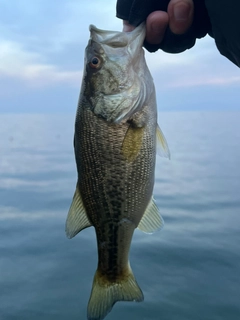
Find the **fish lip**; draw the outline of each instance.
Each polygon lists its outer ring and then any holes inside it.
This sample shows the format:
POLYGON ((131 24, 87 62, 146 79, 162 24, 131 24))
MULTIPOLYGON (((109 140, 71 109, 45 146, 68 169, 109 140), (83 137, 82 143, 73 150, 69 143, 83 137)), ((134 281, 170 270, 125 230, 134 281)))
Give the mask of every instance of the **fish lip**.
MULTIPOLYGON (((126 32, 124 31, 116 31, 100 29, 95 26, 96 25, 90 24, 89 29, 91 36, 92 40, 93 40, 100 44, 106 44, 111 46, 111 42, 115 42, 118 43, 118 47, 123 47, 128 45, 131 41, 135 34, 141 34, 143 30, 144 28, 145 30, 145 22, 141 23, 141 24, 131 31, 126 32)), ((144 36, 145 38, 145 33, 144 36)))
MULTIPOLYGON (((124 33, 120 31, 116 31, 100 29, 96 27, 97 26, 91 24, 89 27, 89 30, 91 34, 91 38, 96 42, 100 44, 103 44, 108 43, 111 38, 117 35, 124 35, 124 33)), ((126 44, 127 46, 127 43, 126 44)))
POLYGON ((116 31, 108 30, 106 30, 98 28, 94 25, 92 23, 91 25, 90 23, 89 28, 90 33, 91 31, 95 31, 99 33, 118 33, 118 31, 114 32, 116 31))
POLYGON ((128 34, 132 33, 131 34, 139 32, 139 29, 143 29, 145 27, 145 23, 144 22, 142 23, 137 27, 131 31, 116 31, 101 29, 96 27, 95 25, 91 24, 89 25, 89 29, 90 33, 91 31, 95 31, 99 33, 103 33, 120 34, 128 34))

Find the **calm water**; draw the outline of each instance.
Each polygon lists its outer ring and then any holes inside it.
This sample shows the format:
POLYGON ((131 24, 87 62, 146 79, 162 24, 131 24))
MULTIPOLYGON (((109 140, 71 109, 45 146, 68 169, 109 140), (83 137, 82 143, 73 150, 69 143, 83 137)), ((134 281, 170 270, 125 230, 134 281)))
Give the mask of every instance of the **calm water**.
MULTIPOLYGON (((240 172, 240 113, 160 113, 160 124, 168 140, 172 157, 170 161, 159 157, 156 170, 155 198, 165 220, 165 228, 151 236, 136 230, 131 249, 131 265, 138 282, 144 293, 146 300, 142 303, 118 302, 106 319, 119 320, 125 319, 142 320, 158 319, 167 320, 240 320, 240 172)), ((93 228, 86 229, 70 241, 65 237, 64 226, 67 213, 75 187, 76 175, 72 144, 74 115, 1 115, 0 122, 0 320, 45 320, 86 319, 86 309, 97 261, 95 234, 93 228)))

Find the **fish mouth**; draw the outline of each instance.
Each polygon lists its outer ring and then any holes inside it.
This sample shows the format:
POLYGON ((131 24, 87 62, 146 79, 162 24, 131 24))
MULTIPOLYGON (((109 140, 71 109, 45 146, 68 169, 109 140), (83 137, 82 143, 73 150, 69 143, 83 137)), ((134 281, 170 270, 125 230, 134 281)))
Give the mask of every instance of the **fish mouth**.
POLYGON ((100 44, 106 44, 112 47, 124 47, 128 45, 128 38, 123 32, 106 30, 100 29, 93 25, 90 25, 89 28, 89 32, 90 30, 92 40, 93 40, 100 44))
POLYGON ((134 36, 143 32, 143 29, 145 29, 145 23, 143 23, 133 30, 129 32, 119 31, 113 31, 100 29, 95 26, 96 25, 91 25, 89 26, 89 30, 91 35, 91 39, 95 41, 100 44, 105 44, 109 46, 118 48, 121 47, 126 47, 134 36))

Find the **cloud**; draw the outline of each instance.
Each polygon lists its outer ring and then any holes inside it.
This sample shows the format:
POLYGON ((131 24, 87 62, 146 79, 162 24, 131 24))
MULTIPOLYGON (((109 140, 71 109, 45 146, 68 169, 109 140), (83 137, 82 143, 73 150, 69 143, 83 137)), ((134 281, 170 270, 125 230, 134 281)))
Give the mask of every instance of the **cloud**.
MULTIPOLYGON (((0 1, 0 84, 2 89, 0 93, 0 110, 40 110, 65 110, 65 106, 74 100, 78 93, 82 76, 84 51, 89 38, 88 24, 94 24, 101 29, 122 30, 122 21, 115 17, 116 1, 98 0, 87 1, 71 0, 67 1, 61 0, 57 2, 45 0, 21 0, 12 0, 10 1, 0 1)), ((198 41, 192 49, 180 54, 172 55, 159 51, 152 54, 146 52, 147 62, 152 74, 158 91, 170 91, 174 89, 185 90, 187 96, 192 89, 199 88, 199 94, 194 91, 194 95, 201 94, 202 87, 210 86, 215 88, 232 87, 239 86, 239 69, 226 59, 222 57, 216 48, 214 41, 209 36, 198 41)), ((223 92, 219 90, 219 100, 223 92)))
POLYGON ((57 83, 68 83, 74 86, 78 86, 82 75, 82 71, 75 71, 61 70, 60 67, 45 63, 43 58, 40 54, 24 50, 20 44, 14 42, 8 41, 0 41, 0 78, 9 77, 23 81, 29 86, 38 86, 42 87, 56 84, 57 83))
POLYGON ((220 87, 240 84, 239 68, 237 67, 219 53, 212 38, 208 37, 197 41, 196 45, 191 50, 187 50, 180 54, 168 54, 160 51, 154 54, 146 53, 147 62, 154 79, 156 86, 167 89, 178 88, 186 88, 208 86, 213 86, 220 87))
MULTIPOLYGON (((37 0, 33 2, 25 0, 20 5, 18 1, 13 0, 13 3, 0 4, 0 81, 4 83, 4 79, 11 79, 15 82, 19 82, 27 87, 42 88, 61 84, 63 85, 67 84, 73 87, 78 87, 82 77, 84 49, 89 39, 89 32, 88 28, 89 24, 95 24, 102 28, 107 28, 112 29, 121 28, 122 22, 115 18, 115 3, 111 5, 107 4, 105 0, 97 0, 84 3, 74 0, 66 2, 60 0, 57 5, 45 0, 37 0), (100 17, 108 17, 108 19, 103 19, 100 17), (17 15, 19 19, 14 19, 17 15)), ((15 88, 11 87, 0 94, 3 95, 7 92, 13 92, 15 88)))
POLYGON ((189 88, 197 86, 209 86, 207 85, 214 86, 218 86, 235 85, 240 84, 240 76, 231 76, 226 78, 225 76, 215 76, 213 75, 206 78, 205 76, 199 76, 195 78, 183 78, 174 81, 168 85, 168 88, 176 88, 187 87, 189 88))
POLYGON ((115 3, 113 2, 110 4, 108 1, 104 0, 87 1, 84 3, 78 0, 73 1, 69 1, 67 9, 68 10, 67 15, 65 13, 65 19, 58 25, 58 29, 54 36, 54 43, 57 47, 61 46, 65 46, 70 43, 74 43, 78 42, 84 47, 86 46, 89 36, 89 30, 88 28, 91 23, 102 29, 119 30, 119 32, 122 28, 122 21, 116 18, 115 17, 115 3))

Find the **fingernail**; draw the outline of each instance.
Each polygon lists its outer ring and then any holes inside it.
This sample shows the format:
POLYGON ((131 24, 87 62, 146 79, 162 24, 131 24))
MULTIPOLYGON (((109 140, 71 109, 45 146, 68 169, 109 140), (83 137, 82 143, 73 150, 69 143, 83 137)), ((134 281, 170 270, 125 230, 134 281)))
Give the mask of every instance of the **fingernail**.
POLYGON ((179 21, 183 21, 188 20, 188 19, 190 15, 191 10, 191 6, 189 4, 183 3, 178 3, 180 4, 176 4, 173 9, 174 14, 174 18, 179 21))

